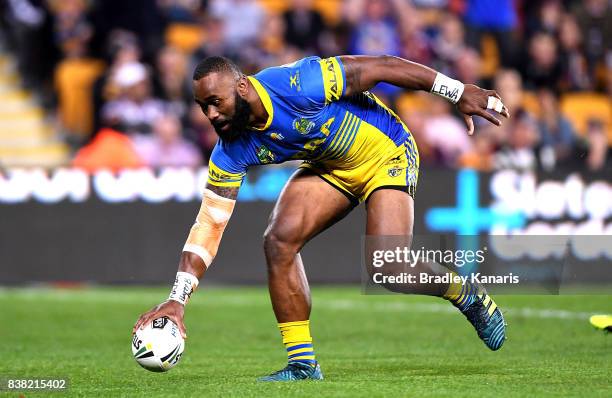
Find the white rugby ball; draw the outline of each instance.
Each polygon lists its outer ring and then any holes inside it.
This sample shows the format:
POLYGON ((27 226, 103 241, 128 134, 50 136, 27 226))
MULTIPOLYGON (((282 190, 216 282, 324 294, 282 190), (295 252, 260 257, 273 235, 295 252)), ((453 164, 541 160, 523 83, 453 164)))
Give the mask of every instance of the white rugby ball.
POLYGON ((157 372, 163 372, 167 371, 173 367, 179 362, 184 350, 184 341, 176 324, 166 317, 154 319, 142 329, 138 329, 132 338, 132 352, 135 359, 142 367, 150 371, 157 372))

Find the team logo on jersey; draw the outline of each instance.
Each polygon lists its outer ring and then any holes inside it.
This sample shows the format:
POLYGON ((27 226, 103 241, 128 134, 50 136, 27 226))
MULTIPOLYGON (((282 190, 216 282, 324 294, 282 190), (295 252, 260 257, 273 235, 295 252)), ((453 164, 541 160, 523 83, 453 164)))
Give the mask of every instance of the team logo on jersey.
POLYGON ((284 138, 284 136, 283 135, 279 133, 273 132, 274 133, 270 133, 270 137, 275 140, 283 140, 284 138))
POLYGON ((290 74, 290 88, 296 88, 297 91, 301 91, 300 73, 299 71, 295 71, 297 72, 293 75, 291 76, 290 74))
POLYGON ((270 163, 274 162, 275 158, 274 154, 265 145, 261 145, 257 150, 256 154, 261 163, 264 164, 270 163))
POLYGON ((388 175, 391 177, 397 177, 400 175, 401 175, 403 169, 400 167, 393 167, 388 170, 388 175))
POLYGON ((315 125, 315 123, 304 118, 297 118, 293 120, 293 128, 301 134, 303 135, 307 135, 312 129, 315 125))

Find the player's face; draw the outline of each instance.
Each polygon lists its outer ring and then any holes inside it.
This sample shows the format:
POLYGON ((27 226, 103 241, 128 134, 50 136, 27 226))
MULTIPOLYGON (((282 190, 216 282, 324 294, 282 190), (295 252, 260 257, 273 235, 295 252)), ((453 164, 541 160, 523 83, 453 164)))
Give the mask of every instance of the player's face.
POLYGON ((201 108, 203 112, 210 121, 218 135, 225 140, 233 140, 242 134, 246 130, 251 111, 250 106, 246 100, 241 97, 237 89, 238 83, 233 74, 229 73, 212 73, 194 82, 194 94, 195 100, 201 108))

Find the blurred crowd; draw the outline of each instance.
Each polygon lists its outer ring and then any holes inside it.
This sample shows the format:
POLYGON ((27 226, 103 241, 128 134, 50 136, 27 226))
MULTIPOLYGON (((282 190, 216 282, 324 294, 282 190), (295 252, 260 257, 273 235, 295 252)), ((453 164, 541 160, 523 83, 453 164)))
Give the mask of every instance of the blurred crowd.
POLYGON ((612 2, 608 0, 278 0, 7 0, 1 4, 3 40, 17 60, 24 87, 34 92, 50 113, 55 113, 64 138, 75 148, 74 164, 90 167, 114 161, 122 165, 187 166, 204 165, 218 137, 191 97, 191 73, 197 61, 208 55, 230 56, 248 75, 266 67, 288 63, 308 55, 329 56, 343 54, 394 54, 427 65, 462 81, 496 89, 513 115, 500 129, 477 119, 477 134, 468 138, 463 120, 447 102, 431 95, 411 93, 381 83, 374 91, 384 101, 398 111, 417 139, 423 165, 453 167, 471 167, 485 171, 506 168, 553 170, 562 167, 590 170, 612 170, 612 120, 610 98, 612 91, 612 2))

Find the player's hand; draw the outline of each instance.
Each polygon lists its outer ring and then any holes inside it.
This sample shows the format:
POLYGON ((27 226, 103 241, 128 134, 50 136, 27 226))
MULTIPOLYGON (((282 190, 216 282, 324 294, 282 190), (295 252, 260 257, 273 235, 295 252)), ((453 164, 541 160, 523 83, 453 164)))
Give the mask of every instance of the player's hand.
POLYGON ((138 328, 144 328, 147 324, 155 319, 166 316, 177 325, 182 336, 185 340, 187 338, 186 331, 183 320, 184 316, 184 305, 174 300, 168 300, 152 308, 151 310, 141 315, 133 328, 132 333, 135 333, 138 328))
POLYGON ((473 115, 481 116, 490 122, 498 126, 501 125, 501 121, 487 110, 493 110, 504 117, 509 118, 509 111, 503 104, 499 95, 493 90, 485 90, 473 84, 466 84, 462 95, 457 105, 458 110, 463 114, 468 130, 468 134, 472 135, 474 131, 474 124, 472 118, 473 115))

